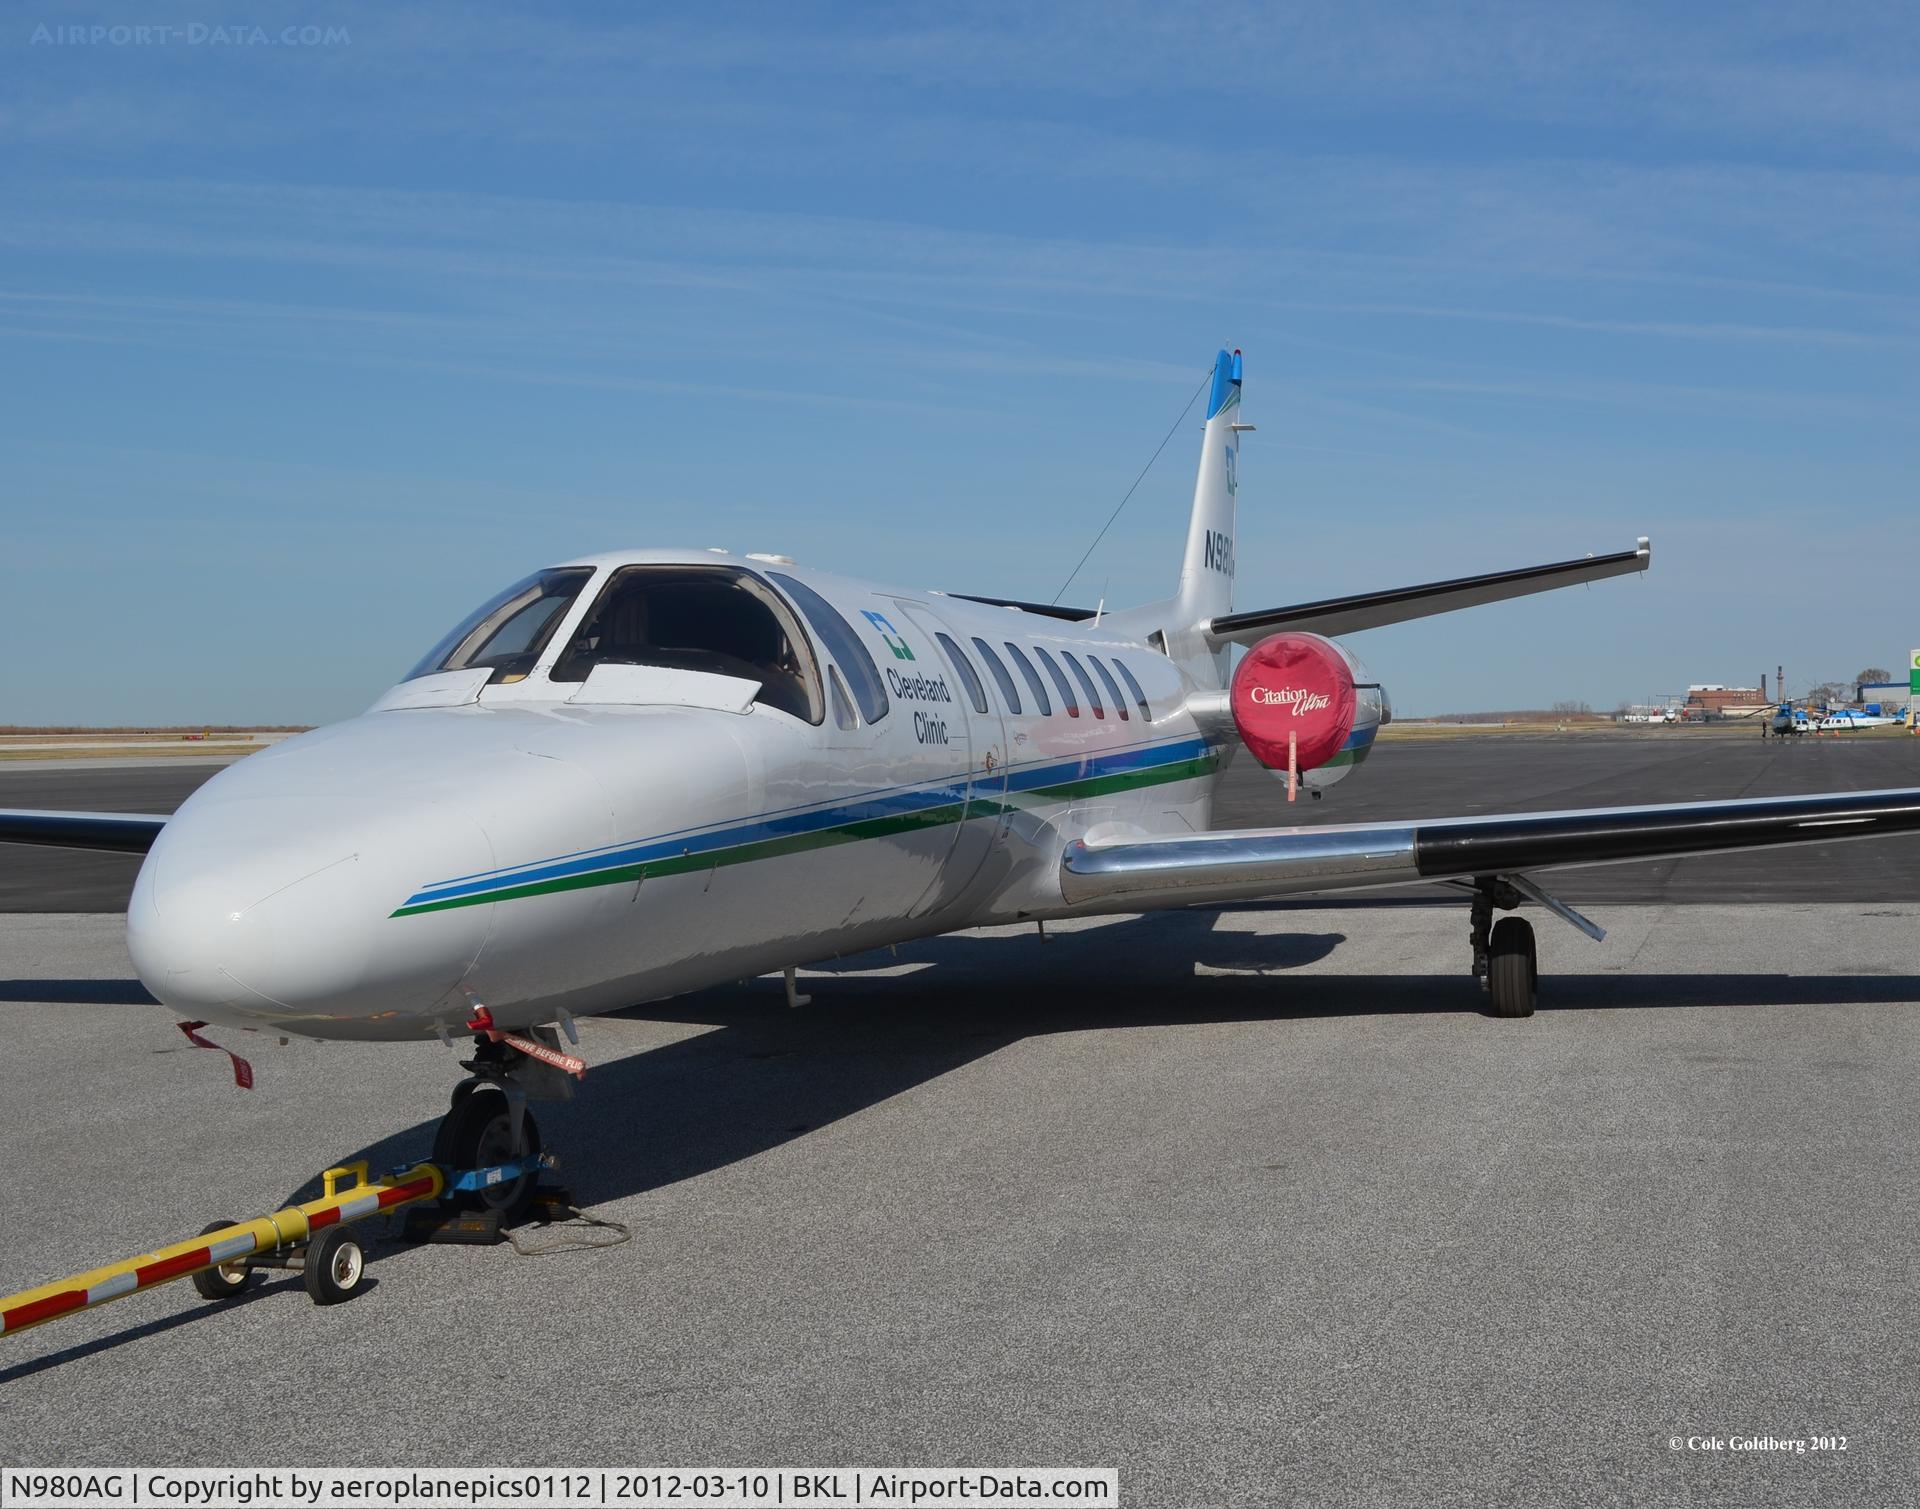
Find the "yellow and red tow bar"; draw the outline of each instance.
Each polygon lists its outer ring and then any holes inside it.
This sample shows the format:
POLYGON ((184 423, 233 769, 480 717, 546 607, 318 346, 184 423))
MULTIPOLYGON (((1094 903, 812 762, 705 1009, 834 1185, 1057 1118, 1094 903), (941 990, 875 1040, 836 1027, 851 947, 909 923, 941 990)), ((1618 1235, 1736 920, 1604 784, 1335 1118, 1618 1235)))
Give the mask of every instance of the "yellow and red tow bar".
POLYGON ((195 1238, 0 1299, 0 1333, 7 1335, 181 1278, 195 1275, 195 1287, 208 1299, 229 1298, 245 1290, 258 1267, 301 1267, 309 1294, 320 1304, 337 1303, 358 1293, 364 1273, 364 1253, 347 1224, 442 1195, 448 1181, 440 1166, 425 1163, 371 1180, 365 1160, 324 1171, 322 1196, 251 1221, 232 1224, 217 1223, 195 1238))

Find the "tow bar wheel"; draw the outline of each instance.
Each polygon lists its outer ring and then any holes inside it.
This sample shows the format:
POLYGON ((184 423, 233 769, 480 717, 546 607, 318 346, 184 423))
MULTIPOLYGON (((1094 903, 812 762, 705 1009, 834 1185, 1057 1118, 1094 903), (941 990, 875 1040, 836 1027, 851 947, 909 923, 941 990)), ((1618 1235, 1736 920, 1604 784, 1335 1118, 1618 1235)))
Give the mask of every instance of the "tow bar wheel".
POLYGON ((365 1251, 349 1227, 330 1226, 307 1244, 302 1262, 303 1281, 307 1292, 316 1305, 332 1305, 350 1300, 361 1290, 365 1275, 365 1251))
MULTIPOLYGON (((191 1284, 203 1299, 216 1302, 236 1298, 256 1282, 260 1274, 243 1259, 195 1272, 191 1277, 191 1284)), ((210 1223, 198 1234, 205 1236, 237 1224, 223 1220, 210 1223)))

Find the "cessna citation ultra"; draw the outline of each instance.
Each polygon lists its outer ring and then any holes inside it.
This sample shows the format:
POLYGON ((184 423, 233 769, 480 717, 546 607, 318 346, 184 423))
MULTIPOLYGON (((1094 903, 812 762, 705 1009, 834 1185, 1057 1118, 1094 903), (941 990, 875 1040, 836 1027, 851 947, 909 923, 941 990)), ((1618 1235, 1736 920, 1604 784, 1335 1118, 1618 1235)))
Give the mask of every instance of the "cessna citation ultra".
MULTIPOLYGON (((1559 867, 1920 830, 1920 790, 1440 820, 1208 831, 1215 780, 1238 750, 1316 791, 1352 774, 1391 715, 1385 692, 1332 636, 1647 569, 1649 542, 1614 554, 1272 609, 1233 610, 1242 361, 1238 351, 1217 356, 1179 585, 1169 599, 1108 614, 859 582, 770 555, 665 549, 599 555, 541 569, 475 609, 362 715, 282 742, 215 775, 170 817, 0 811, 0 840, 147 853, 128 908, 128 946, 142 982, 166 1007, 201 1021, 321 1038, 415 1039, 475 1032, 476 1055, 441 1130, 438 1156, 466 1168, 538 1146, 524 1099, 553 1092, 571 1018, 963 927, 1433 882, 1457 886, 1471 913, 1471 968, 1500 1017, 1532 1012, 1538 978, 1531 924, 1508 913, 1529 901, 1600 937, 1534 877, 1559 867)), ((508 1205, 531 1194, 529 1176, 489 1197, 508 1205)))

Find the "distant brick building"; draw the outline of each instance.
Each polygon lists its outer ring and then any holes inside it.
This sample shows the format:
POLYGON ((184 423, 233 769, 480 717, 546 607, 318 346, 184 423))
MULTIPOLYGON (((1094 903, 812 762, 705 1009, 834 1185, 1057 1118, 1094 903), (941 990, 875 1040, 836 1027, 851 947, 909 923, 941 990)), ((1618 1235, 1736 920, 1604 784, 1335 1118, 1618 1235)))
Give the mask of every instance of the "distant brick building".
POLYGON ((1715 684, 1689 686, 1685 707, 1694 717, 1715 718, 1726 716, 1729 709, 1737 709, 1740 715, 1750 714, 1751 710, 1767 704, 1763 689, 1756 687, 1731 687, 1715 684))

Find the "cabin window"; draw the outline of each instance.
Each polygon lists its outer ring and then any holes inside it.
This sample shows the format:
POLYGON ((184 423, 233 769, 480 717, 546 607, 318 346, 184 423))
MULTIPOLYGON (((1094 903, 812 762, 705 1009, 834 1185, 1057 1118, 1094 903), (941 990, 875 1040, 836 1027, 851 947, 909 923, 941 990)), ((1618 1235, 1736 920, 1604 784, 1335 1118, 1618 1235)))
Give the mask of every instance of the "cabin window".
POLYGON ((1097 719, 1104 719, 1105 715, 1099 694, 1080 662, 1072 653, 1062 650, 1061 654, 1087 698, 1093 716, 1097 719))
POLYGON ((1035 652, 1055 685, 1068 716, 1075 718, 1080 716, 1079 704, 1068 680, 1050 653, 1043 648, 1036 646, 1035 652))
POLYGON ((1015 685, 1003 662, 983 639, 976 636, 971 641, 987 666, 1001 692, 1008 711, 1013 714, 1021 714, 1022 707, 1015 685))
POLYGON ((483 668, 492 670, 491 683, 521 680, 532 670, 558 623, 594 572, 592 567, 564 567, 540 571, 508 587, 477 608, 452 629, 406 674, 405 680, 446 671, 483 668))
POLYGON ((1051 716, 1052 710, 1045 687, 1033 665, 1020 648, 1011 642, 1003 642, 1009 654, 1020 669, 1027 683, 1038 711, 1042 716, 1051 716))
POLYGON ((935 636, 965 687, 976 711, 983 714, 990 710, 983 685, 978 674, 957 643, 948 635, 943 632, 936 631, 935 636))
POLYGON ((863 719, 871 725, 885 716, 890 706, 881 676, 867 648, 838 610, 815 590, 791 576, 775 572, 768 575, 793 598, 850 684, 863 719))
POLYGON ((1111 698, 1111 702, 1121 720, 1126 722, 1130 717, 1123 697, 1117 684, 1103 662, 1097 657, 1088 654, 1087 658, 1111 698))
POLYGON ((1122 659, 1114 656, 1113 663, 1115 669, 1133 695, 1142 717, 1143 721, 1150 722, 1154 720, 1144 689, 1122 659))
POLYGON ((820 684, 806 640, 785 605, 759 577, 738 568, 719 566, 634 565, 614 572, 550 674, 554 682, 582 682, 598 664, 640 665, 734 677, 759 683, 757 702, 817 725, 823 718, 820 684))

